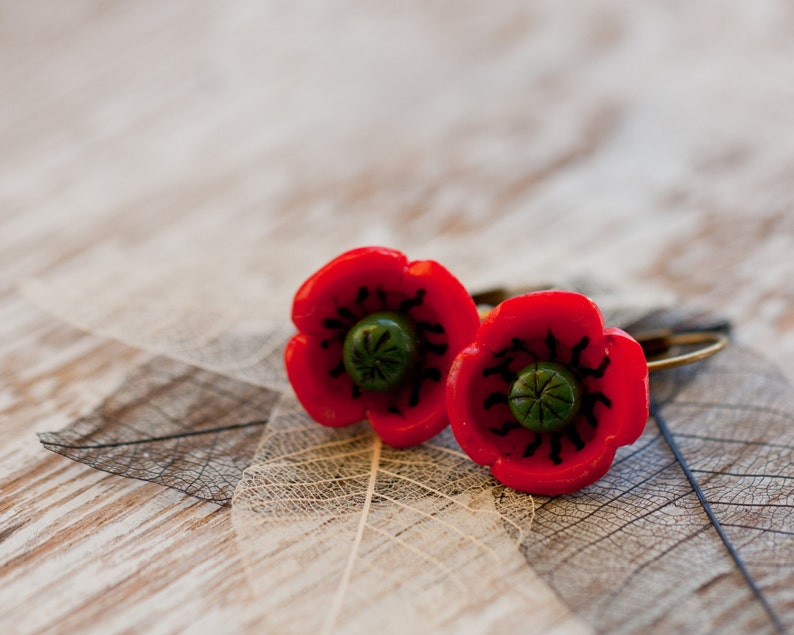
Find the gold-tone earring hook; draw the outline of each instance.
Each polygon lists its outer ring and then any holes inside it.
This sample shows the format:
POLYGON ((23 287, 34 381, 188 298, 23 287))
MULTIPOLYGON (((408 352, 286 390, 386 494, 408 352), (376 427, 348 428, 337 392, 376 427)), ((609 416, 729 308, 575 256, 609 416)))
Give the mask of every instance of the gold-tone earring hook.
POLYGON ((648 370, 652 372, 674 368, 703 360, 714 355, 726 347, 729 341, 726 335, 717 331, 702 331, 677 333, 670 330, 665 330, 652 333, 640 334, 634 337, 641 345, 646 355, 648 370), (692 351, 676 355, 668 356, 667 353, 675 348, 682 347, 697 346, 706 345, 692 351))

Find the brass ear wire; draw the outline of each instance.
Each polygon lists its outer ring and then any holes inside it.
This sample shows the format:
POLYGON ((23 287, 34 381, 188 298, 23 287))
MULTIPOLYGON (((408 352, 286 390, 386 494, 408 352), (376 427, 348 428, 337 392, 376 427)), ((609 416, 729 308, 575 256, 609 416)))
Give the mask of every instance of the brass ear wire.
POLYGON ((725 348, 729 340, 725 334, 715 331, 702 331, 677 333, 668 330, 651 333, 641 334, 634 337, 642 347, 646 355, 648 370, 652 372, 674 368, 703 360, 714 355, 725 348), (666 354, 675 348, 700 345, 706 345, 692 351, 670 356, 666 354))

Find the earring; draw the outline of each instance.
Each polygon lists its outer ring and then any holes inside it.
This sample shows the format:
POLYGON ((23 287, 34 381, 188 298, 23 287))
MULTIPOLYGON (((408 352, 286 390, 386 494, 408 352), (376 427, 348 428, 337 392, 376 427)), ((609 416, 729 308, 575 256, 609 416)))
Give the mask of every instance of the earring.
POLYGON ((649 370, 668 368, 707 357, 721 349, 728 341, 718 333, 700 333, 653 337, 647 344, 652 348, 669 348, 673 345, 709 344, 696 352, 648 363, 641 343, 618 328, 605 328, 602 314, 594 302, 581 294, 565 291, 539 291, 504 300, 484 320, 474 341, 456 357, 447 379, 447 405, 452 431, 464 451, 478 464, 489 466, 495 478, 508 487, 535 494, 554 495, 575 491, 600 479, 609 469, 618 447, 634 443, 643 431, 649 414, 649 370))
POLYGON ((321 424, 334 427, 346 426, 367 419, 384 442, 394 447, 405 447, 421 443, 439 433, 448 424, 445 395, 445 381, 453 359, 475 337, 480 321, 474 301, 460 282, 444 267, 432 260, 410 262, 400 251, 379 247, 363 247, 343 253, 312 275, 296 292, 292 309, 292 319, 299 332, 288 343, 284 354, 287 374, 299 401, 311 417, 321 424))

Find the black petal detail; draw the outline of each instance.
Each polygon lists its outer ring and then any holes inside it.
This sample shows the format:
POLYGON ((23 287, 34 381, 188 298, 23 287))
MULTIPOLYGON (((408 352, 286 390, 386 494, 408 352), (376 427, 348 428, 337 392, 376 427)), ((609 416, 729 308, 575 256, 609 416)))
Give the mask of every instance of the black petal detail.
POLYGON ((516 375, 510 370, 510 366, 514 360, 511 356, 503 360, 499 365, 483 369, 483 377, 488 377, 497 374, 499 374, 505 383, 512 383, 515 379, 516 375))
POLYGON ((559 341, 550 330, 547 336, 545 339, 545 343, 549 352, 550 360, 553 361, 557 359, 558 351, 558 347, 559 341))
POLYGON ((507 404, 508 400, 507 395, 498 392, 494 392, 485 400, 483 405, 485 409, 489 409, 498 404, 507 404))
POLYGON ((532 457, 542 444, 543 440, 542 434, 536 433, 533 441, 529 444, 526 447, 523 454, 523 458, 528 458, 532 457))
POLYGON ((417 325, 417 330, 419 334, 427 333, 440 334, 444 334, 445 330, 442 324, 438 323, 420 322, 417 325))
POLYGON ((341 360, 337 366, 333 368, 328 371, 332 378, 338 378, 342 376, 345 372, 345 368, 344 364, 341 360))
POLYGON ((512 431, 517 429, 521 429, 522 427, 518 422, 509 420, 505 421, 501 427, 494 427, 488 428, 491 432, 500 437, 505 437, 512 431))
POLYGON ((571 442, 576 447, 577 451, 581 451, 586 446, 580 435, 576 427, 572 425, 568 427, 566 431, 566 435, 571 442))
POLYGON ((420 395, 421 381, 418 381, 413 385, 409 399, 408 405, 412 408, 417 406, 420 399, 420 395))
POLYGON ((581 353, 588 347, 590 342, 589 337, 585 336, 573 347, 572 352, 571 365, 578 368, 580 365, 580 361, 581 353))
POLYGON ((551 451, 549 457, 555 465, 559 465, 563 462, 561 456, 561 435, 557 434, 551 435, 551 451))
POLYGON ((583 376, 591 376, 597 378, 602 378, 604 374, 610 363, 610 358, 607 356, 605 356, 602 361, 598 368, 594 369, 586 368, 580 368, 580 374, 583 376))
POLYGON ((426 289, 419 289, 413 298, 404 300, 400 303, 398 311, 401 313, 408 313, 412 308, 420 306, 423 304, 426 293, 426 289))
POLYGON ((594 393, 587 393, 583 396, 581 410, 591 427, 595 428, 598 424, 598 420, 594 412, 595 404, 600 403, 611 409, 612 404, 611 400, 599 391, 594 393))

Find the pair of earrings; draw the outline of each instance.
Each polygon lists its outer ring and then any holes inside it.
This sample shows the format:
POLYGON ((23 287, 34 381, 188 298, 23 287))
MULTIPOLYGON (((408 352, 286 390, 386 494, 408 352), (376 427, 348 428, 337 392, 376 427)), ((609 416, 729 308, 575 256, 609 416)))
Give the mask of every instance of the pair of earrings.
POLYGON ((663 344, 709 344, 695 353, 648 363, 641 344, 619 328, 606 328, 598 305, 583 295, 567 291, 538 291, 503 300, 481 321, 474 299, 451 273, 435 261, 409 261, 401 252, 383 247, 364 247, 341 254, 310 277, 296 293, 291 317, 299 332, 286 346, 285 360, 288 377, 303 408, 320 424, 339 428, 367 419, 384 442, 398 448, 421 444, 450 425, 459 445, 475 463, 490 467, 495 478, 505 485, 528 493, 552 495, 575 491, 596 481, 608 471, 618 447, 633 443, 643 431, 649 414, 648 371, 678 365, 711 355, 726 344, 724 337, 715 333, 675 335, 663 344))

